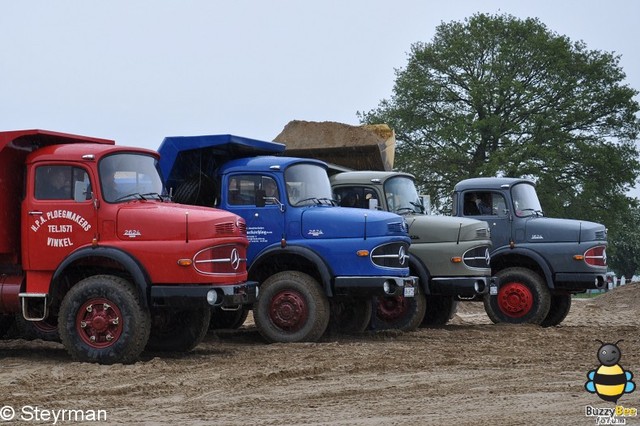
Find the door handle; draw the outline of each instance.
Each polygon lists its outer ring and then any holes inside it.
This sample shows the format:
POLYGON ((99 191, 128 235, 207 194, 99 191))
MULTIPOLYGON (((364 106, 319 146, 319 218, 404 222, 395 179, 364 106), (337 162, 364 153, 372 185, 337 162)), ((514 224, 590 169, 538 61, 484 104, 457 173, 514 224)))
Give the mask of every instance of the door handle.
POLYGON ((43 214, 42 211, 30 211, 29 210, 28 215, 41 215, 43 214))

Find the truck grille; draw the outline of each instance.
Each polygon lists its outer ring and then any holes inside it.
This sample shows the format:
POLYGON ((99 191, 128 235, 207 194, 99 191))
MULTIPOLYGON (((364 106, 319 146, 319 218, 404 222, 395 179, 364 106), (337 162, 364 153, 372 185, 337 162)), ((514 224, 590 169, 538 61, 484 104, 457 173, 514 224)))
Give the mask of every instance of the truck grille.
POLYGON ((480 246, 475 248, 471 249, 464 253, 463 258, 464 263, 469 267, 476 268, 490 268, 490 252, 488 246, 480 246))
POLYGON ((216 234, 221 236, 224 235, 236 235, 236 228, 241 235, 246 235, 246 223, 242 220, 238 220, 236 223, 232 222, 220 223, 215 225, 216 234))
POLYGON ((389 243, 376 247, 371 254, 371 259, 373 263, 381 267, 394 268, 409 268, 409 262, 408 245, 404 243, 389 243))
POLYGON ((194 267, 200 273, 213 275, 222 274, 237 274, 246 271, 246 248, 240 245, 234 244, 228 244, 207 248, 200 251, 194 256, 194 267))
POLYGON ((403 221, 404 222, 399 222, 389 223, 388 225, 388 229, 390 233, 406 233, 407 231, 407 227, 405 222, 403 221))

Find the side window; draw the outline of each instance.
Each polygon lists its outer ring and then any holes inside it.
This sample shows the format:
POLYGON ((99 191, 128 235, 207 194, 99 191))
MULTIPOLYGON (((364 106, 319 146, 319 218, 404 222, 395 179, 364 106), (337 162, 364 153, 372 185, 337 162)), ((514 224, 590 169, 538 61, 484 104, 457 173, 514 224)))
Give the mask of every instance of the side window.
POLYGON ((368 208, 368 204, 366 207, 363 200, 365 199, 364 195, 365 189, 361 187, 341 187, 334 190, 334 196, 339 206, 343 207, 360 208, 368 208))
POLYGON ((477 204, 477 194, 474 192, 465 192, 464 195, 463 214, 466 216, 475 216, 480 215, 480 211, 477 204))
POLYGON ((501 194, 488 191, 480 191, 476 192, 467 192, 464 196, 464 214, 472 216, 506 216, 506 206, 504 198, 501 194))
POLYGON ((276 200, 280 200, 280 194, 276 183, 274 179, 268 176, 254 175, 235 175, 229 179, 227 190, 227 198, 230 205, 256 205, 256 191, 260 190, 264 191, 264 196, 268 199, 264 200, 266 204, 275 204, 276 200))
POLYGON ((261 179, 261 185, 260 189, 264 190, 265 202, 267 204, 273 204, 277 203, 277 201, 281 200, 276 182, 271 177, 263 176, 261 179))
POLYGON ((41 166, 36 169, 35 190, 35 198, 39 200, 74 200, 79 202, 92 199, 92 195, 89 177, 85 170, 77 167, 67 166, 41 166))

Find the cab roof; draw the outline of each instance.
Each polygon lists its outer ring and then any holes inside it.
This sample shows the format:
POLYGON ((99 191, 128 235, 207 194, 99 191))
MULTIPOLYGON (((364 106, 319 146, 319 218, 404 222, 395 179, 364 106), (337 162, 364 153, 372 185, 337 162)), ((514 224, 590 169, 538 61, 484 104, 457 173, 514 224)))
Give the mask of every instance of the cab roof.
POLYGON ((486 190, 509 188, 518 183, 527 183, 535 186, 535 184, 532 180, 524 178, 498 177, 483 177, 479 178, 473 178, 464 180, 456 184, 453 191, 477 190, 488 189, 486 190))

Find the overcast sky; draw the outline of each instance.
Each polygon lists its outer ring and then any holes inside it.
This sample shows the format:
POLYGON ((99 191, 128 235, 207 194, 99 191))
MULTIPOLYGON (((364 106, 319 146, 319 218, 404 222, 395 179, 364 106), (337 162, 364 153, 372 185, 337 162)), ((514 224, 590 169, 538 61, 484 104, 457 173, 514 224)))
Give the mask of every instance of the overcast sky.
POLYGON ((358 124, 356 112, 374 109, 381 100, 390 97, 395 77, 394 69, 405 67, 411 43, 432 41, 436 26, 443 22, 462 21, 476 12, 508 13, 520 18, 537 17, 552 31, 586 43, 588 48, 618 53, 630 87, 640 91, 640 2, 632 0, 530 1, 467 0, 463 1, 387 0, 279 0, 158 0, 60 1, 0 0, 0 130, 36 128, 115 139, 119 144, 157 148, 164 136, 229 133, 271 141, 290 120, 329 121, 358 124))

